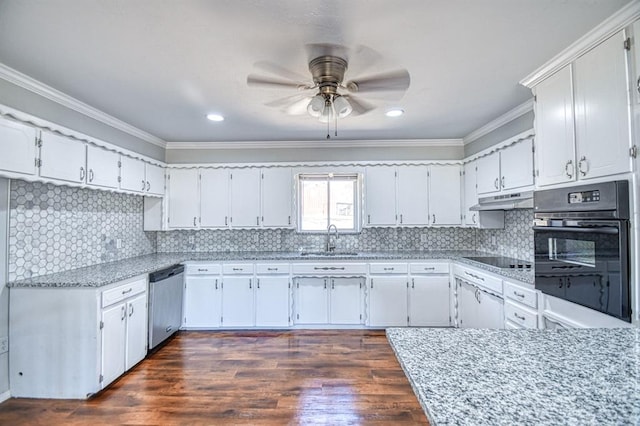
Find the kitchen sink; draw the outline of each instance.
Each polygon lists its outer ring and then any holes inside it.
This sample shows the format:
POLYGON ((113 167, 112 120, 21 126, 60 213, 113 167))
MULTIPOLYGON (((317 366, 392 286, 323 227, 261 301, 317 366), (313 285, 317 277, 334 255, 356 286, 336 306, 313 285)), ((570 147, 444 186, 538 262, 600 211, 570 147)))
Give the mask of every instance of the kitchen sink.
POLYGON ((335 252, 319 251, 317 252, 301 252, 300 254, 301 256, 305 256, 316 257, 314 256, 323 257, 335 257, 354 256, 358 256, 358 252, 335 252))

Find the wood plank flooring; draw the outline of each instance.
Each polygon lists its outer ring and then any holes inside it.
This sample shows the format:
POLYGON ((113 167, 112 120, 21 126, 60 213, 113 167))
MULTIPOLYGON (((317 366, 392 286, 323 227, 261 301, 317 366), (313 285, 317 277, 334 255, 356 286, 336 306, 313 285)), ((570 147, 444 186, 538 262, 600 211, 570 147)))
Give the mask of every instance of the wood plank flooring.
POLYGON ((0 425, 122 425, 223 425, 227 424, 276 425, 314 425, 318 424, 335 425, 426 425, 427 420, 382 330, 306 330, 276 332, 263 331, 231 332, 182 332, 107 389, 88 401, 13 399, 0 404, 0 425))

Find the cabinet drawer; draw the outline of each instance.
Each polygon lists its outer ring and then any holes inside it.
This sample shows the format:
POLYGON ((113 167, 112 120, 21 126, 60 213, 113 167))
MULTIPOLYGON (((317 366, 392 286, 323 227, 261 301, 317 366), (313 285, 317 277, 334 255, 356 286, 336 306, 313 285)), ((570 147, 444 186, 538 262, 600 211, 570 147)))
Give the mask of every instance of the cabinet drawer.
POLYGON ((510 321, 524 328, 529 328, 534 329, 538 328, 537 321, 537 313, 529 310, 526 308, 519 306, 508 300, 507 300, 504 305, 505 320, 510 321))
POLYGON ((537 300, 537 293, 535 290, 531 289, 506 281, 504 281, 504 294, 505 298, 511 299, 523 304, 532 308, 537 309, 538 305, 537 300))
POLYGON ((492 291, 497 294, 502 295, 503 291, 502 284, 502 279, 485 273, 477 269, 465 266, 455 265, 454 268, 454 274, 463 280, 478 286, 492 291))
POLYGON ((505 329, 522 329, 523 327, 509 320, 506 320, 504 326, 505 329))
POLYGON ((140 278, 108 290, 102 291, 102 306, 103 308, 119 302, 132 296, 142 293, 146 291, 147 283, 146 278, 140 278))
POLYGON ((289 264, 256 264, 256 273, 262 275, 288 274, 290 270, 289 264))
POLYGON ((310 275, 314 276, 337 275, 355 275, 362 276, 366 275, 366 263, 341 263, 325 262, 327 263, 295 264, 292 267, 292 273, 295 275, 310 275))
POLYGON ((254 274, 254 264, 224 264, 222 268, 223 274, 228 275, 254 274))
POLYGON ((369 270, 371 274, 406 274, 408 270, 408 265, 405 263, 373 263, 369 265, 369 270))
POLYGON ((221 270, 221 264, 186 264, 185 271, 186 275, 219 275, 221 270))
POLYGON ((449 274, 449 263, 443 262, 433 263, 410 263, 410 270, 411 274, 449 274))

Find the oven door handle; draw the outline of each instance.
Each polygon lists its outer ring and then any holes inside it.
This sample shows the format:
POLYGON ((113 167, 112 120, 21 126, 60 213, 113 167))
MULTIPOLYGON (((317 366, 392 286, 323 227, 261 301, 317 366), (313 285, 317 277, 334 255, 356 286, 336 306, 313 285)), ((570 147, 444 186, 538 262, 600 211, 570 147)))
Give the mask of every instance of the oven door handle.
POLYGON ((548 227, 542 226, 533 226, 532 229, 536 231, 561 231, 581 233, 589 233, 610 234, 612 235, 619 234, 619 228, 615 227, 606 226, 608 227, 566 227, 552 226, 548 227))

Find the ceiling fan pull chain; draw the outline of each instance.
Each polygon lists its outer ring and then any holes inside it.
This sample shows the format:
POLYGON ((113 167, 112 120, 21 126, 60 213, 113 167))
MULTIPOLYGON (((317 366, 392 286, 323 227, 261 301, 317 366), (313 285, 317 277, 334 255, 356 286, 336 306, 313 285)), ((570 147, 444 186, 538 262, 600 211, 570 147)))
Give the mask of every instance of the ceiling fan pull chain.
POLYGON ((327 122, 327 134, 326 139, 329 140, 330 138, 330 121, 332 120, 328 119, 327 122))

